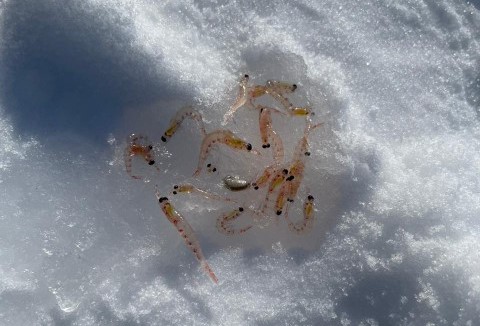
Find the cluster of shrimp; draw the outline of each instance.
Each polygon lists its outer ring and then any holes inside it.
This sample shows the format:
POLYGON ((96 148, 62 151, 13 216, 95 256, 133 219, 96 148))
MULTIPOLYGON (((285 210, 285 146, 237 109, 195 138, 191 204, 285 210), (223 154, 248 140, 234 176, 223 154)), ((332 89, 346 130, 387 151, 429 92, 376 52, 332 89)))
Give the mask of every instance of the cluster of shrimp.
MULTIPOLYGON (((235 235, 244 233, 253 228, 252 224, 235 228, 234 223, 246 212, 251 213, 255 222, 261 223, 269 220, 271 216, 284 216, 291 231, 299 234, 311 231, 314 221, 314 197, 308 193, 303 204, 303 219, 293 223, 288 216, 289 206, 294 202, 303 180, 307 157, 310 156, 308 140, 309 134, 323 123, 311 124, 313 113, 310 107, 295 107, 286 96, 297 89, 297 85, 279 81, 269 80, 263 85, 250 85, 248 75, 244 75, 240 83, 237 99, 224 116, 222 124, 226 125, 233 117, 236 111, 243 106, 259 112, 259 128, 263 150, 271 150, 272 162, 263 167, 253 181, 248 181, 236 176, 226 176, 223 180, 225 187, 230 191, 257 191, 266 187, 266 195, 260 206, 255 208, 242 206, 234 199, 209 192, 188 183, 173 186, 172 194, 193 193, 209 199, 222 201, 237 205, 237 208, 218 216, 216 226, 219 232, 225 235, 235 235), (288 117, 303 117, 305 121, 305 128, 302 136, 299 140, 289 161, 285 160, 284 146, 281 138, 274 128, 272 122, 272 113, 288 117), (267 95, 279 107, 272 107, 256 104, 256 99, 267 95)), ((162 142, 166 143, 174 136, 186 118, 196 121, 203 138, 197 167, 192 176, 198 177, 206 167, 209 172, 217 171, 207 160, 212 149, 225 146, 237 151, 243 151, 249 155, 260 155, 259 151, 254 149, 252 145, 229 130, 223 129, 207 132, 201 114, 189 105, 179 110, 171 121, 167 129, 161 137, 162 142)), ((157 187, 155 194, 161 209, 167 218, 178 231, 205 271, 216 284, 218 279, 204 257, 199 243, 192 228, 185 218, 176 210, 168 197, 162 195, 157 187)), ((140 157, 149 165, 159 170, 154 159, 153 147, 145 136, 131 135, 125 153, 125 164, 127 173, 134 179, 142 179, 132 173, 132 161, 134 157, 140 157)))

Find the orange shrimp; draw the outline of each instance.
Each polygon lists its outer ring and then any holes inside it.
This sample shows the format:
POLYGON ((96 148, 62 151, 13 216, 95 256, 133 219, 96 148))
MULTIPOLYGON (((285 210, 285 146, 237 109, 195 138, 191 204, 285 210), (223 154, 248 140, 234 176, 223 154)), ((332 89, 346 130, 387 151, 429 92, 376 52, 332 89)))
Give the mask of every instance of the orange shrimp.
POLYGON ((159 194, 158 189, 155 194, 158 200, 160 206, 163 212, 169 221, 173 224, 184 240, 187 246, 193 253, 196 259, 200 262, 201 266, 215 284, 219 282, 215 274, 211 268, 208 264, 203 254, 199 243, 196 237, 192 228, 185 218, 177 212, 173 206, 169 201, 167 197, 161 197, 160 192, 159 194))
MULTIPOLYGON (((149 165, 154 165, 155 162, 152 151, 153 151, 153 146, 148 143, 148 139, 146 136, 131 134, 129 137, 129 144, 125 150, 124 155, 124 159, 125 163, 126 171, 133 179, 142 179, 142 177, 138 176, 132 174, 132 161, 135 156, 139 156, 145 160, 149 165), (142 141, 146 143, 146 146, 138 142, 142 141)), ((158 167, 155 168, 159 171, 158 167)))
POLYGON ((275 163, 279 164, 283 163, 284 157, 284 150, 283 143, 280 136, 273 129, 272 124, 271 111, 276 112, 281 114, 285 114, 275 109, 262 106, 261 105, 259 115, 259 123, 260 133, 262 141, 262 148, 268 148, 272 147, 273 155, 275 163))
POLYGON ((232 224, 239 216, 243 214, 244 210, 243 206, 239 208, 224 214, 220 216, 217 220, 216 226, 219 232, 226 235, 233 235, 245 233, 247 231, 252 227, 251 225, 238 229, 233 228, 232 224))
POLYGON ((288 99, 283 96, 283 94, 295 92, 297 84, 291 84, 283 82, 271 80, 267 81, 265 85, 260 85, 248 86, 249 75, 244 75, 240 82, 240 89, 235 102, 230 108, 224 116, 222 124, 224 125, 230 121, 236 110, 244 105, 246 105, 251 108, 255 108, 253 102, 255 99, 265 95, 269 95, 282 104, 288 112, 293 106, 288 99))
POLYGON ((252 145, 243 140, 239 138, 232 132, 228 130, 217 130, 210 133, 205 136, 202 142, 198 165, 196 170, 193 176, 198 176, 201 171, 204 164, 206 160, 207 156, 214 145, 218 144, 222 144, 236 150, 244 150, 252 153, 256 155, 261 155, 258 151, 252 149, 252 145))
POLYGON ((278 168, 275 173, 271 179, 267 193, 266 197, 263 204, 261 211, 264 214, 269 205, 271 198, 270 198, 273 193, 279 186, 283 184, 285 180, 288 173, 288 169, 282 169, 278 168))
POLYGON ((303 220, 296 223, 291 222, 288 217, 286 212, 285 217, 288 222, 288 226, 291 231, 300 234, 308 232, 313 228, 314 218, 314 198, 312 195, 308 195, 306 200, 303 206, 303 220))
POLYGON ((170 122, 169 126, 161 138, 162 142, 167 142, 176 132, 182 123, 185 118, 188 118, 196 120, 203 136, 207 135, 206 134, 203 119, 200 113, 196 111, 192 106, 186 106, 179 110, 170 122))

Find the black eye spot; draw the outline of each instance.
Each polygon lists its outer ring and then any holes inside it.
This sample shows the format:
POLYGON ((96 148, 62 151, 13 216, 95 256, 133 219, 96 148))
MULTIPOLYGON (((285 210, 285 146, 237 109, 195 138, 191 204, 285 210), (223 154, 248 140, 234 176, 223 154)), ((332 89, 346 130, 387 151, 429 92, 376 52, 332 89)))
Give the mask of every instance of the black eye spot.
POLYGON ((288 198, 287 201, 292 202, 295 200, 288 198))
POLYGON ((149 150, 152 150, 153 148, 152 144, 151 146, 150 144, 148 147, 149 150))
POLYGON ((307 151, 306 153, 305 151, 305 156, 310 156, 311 154, 311 153, 307 151))
POLYGON ((167 141, 166 137, 162 136, 161 139, 164 143, 165 142, 167 141))
POLYGON ((252 148, 252 146, 249 142, 246 147, 249 152, 252 148))
POLYGON ((244 75, 245 78, 249 78, 249 75, 247 74, 244 75))
POLYGON ((209 163, 208 162, 207 167, 211 167, 211 164, 209 163))
POLYGON ((283 211, 280 210, 276 211, 277 216, 278 215, 281 215, 283 213, 281 212, 283 211))
POLYGON ((239 207, 239 211, 242 212, 243 212, 244 208, 243 210, 243 207, 239 207))
POLYGON ((169 199, 166 197, 161 197, 160 199, 159 197, 159 202, 162 203, 163 201, 167 201, 169 199))
POLYGON ((260 110, 260 112, 263 112, 264 108, 262 107, 260 110))
POLYGON ((177 191, 173 191, 173 194, 176 195, 177 193, 177 191))
POLYGON ((292 181, 294 178, 294 176, 293 175, 289 176, 286 180, 288 181, 292 181))
POLYGON ((156 164, 155 163, 155 161, 153 160, 151 160, 147 163, 150 165, 156 164))
POLYGON ((258 186, 254 186, 254 189, 257 190, 260 188, 258 186))
POLYGON ((294 91, 295 90, 297 89, 297 85, 295 84, 292 85, 294 91))
POLYGON ((262 148, 267 148, 267 146, 268 145, 264 144, 263 143, 262 148))
POLYGON ((311 201, 314 200, 314 197, 311 195, 310 195, 306 198, 309 198, 307 199, 311 201))
POLYGON ((173 189, 174 187, 174 189, 178 189, 178 185, 174 185, 173 189))
POLYGON ((284 173, 282 174, 286 174, 284 175, 288 174, 288 170, 286 169, 285 168, 282 172, 284 173))
POLYGON ((213 172, 217 172, 215 171, 218 169, 214 168, 212 170, 213 172))

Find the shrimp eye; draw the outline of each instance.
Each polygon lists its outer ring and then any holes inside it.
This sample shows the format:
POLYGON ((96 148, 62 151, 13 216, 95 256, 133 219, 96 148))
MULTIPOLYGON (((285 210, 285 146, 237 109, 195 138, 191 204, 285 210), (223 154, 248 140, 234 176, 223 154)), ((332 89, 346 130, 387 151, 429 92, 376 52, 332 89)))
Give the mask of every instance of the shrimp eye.
POLYGON ((212 170, 213 172, 217 172, 215 171, 218 169, 214 168, 212 170))
POLYGON ((260 112, 263 112, 264 108, 262 107, 260 110, 260 112))
POLYGON ((156 163, 155 162, 154 160, 150 160, 148 163, 148 165, 152 165, 156 163))
POLYGON ((283 174, 287 175, 285 174, 288 174, 288 170, 287 169, 283 169, 282 173, 283 171, 283 174))
POLYGON ((208 162, 207 167, 211 167, 211 164, 209 163, 208 162))
POLYGON ((173 191, 173 194, 176 195, 177 193, 177 191, 173 191))
POLYGON ((249 142, 246 146, 246 148, 249 152, 252 148, 252 146, 249 142))
POLYGON ((254 186, 254 189, 257 190, 260 188, 258 186, 254 186))
POLYGON ((263 148, 267 148, 267 144, 263 144, 262 147, 263 148))
POLYGON ((165 136, 162 136, 161 139, 163 142, 166 142, 167 140, 165 136))
POLYGON ((310 156, 311 154, 311 153, 307 151, 306 153, 305 151, 305 156, 310 156))
POLYGON ((294 200, 289 198, 288 197, 287 201, 292 202, 294 202, 294 200))
POLYGON ((307 196, 308 200, 313 201, 314 199, 315 198, 311 195, 308 195, 308 198, 307 196))
POLYGON ((293 90, 296 90, 297 89, 297 85, 295 84, 292 85, 293 90))
POLYGON ((243 210, 243 207, 239 207, 239 211, 242 212, 243 212, 244 208, 243 210))
POLYGON ((173 185, 175 186, 172 188, 177 189, 179 188, 178 185, 173 185))
POLYGON ((148 145, 148 149, 151 150, 153 149, 153 146, 152 145, 148 145))
POLYGON ((280 210, 276 211, 277 216, 278 215, 281 215, 283 213, 281 212, 283 211, 280 210))
POLYGON ((160 199, 159 197, 159 202, 162 203, 163 201, 167 201, 169 199, 166 197, 161 197, 160 199))
POLYGON ((293 174, 292 176, 291 174, 286 180, 288 181, 292 181, 294 178, 293 174))
POLYGON ((249 75, 247 74, 244 75, 245 78, 249 78, 249 75))

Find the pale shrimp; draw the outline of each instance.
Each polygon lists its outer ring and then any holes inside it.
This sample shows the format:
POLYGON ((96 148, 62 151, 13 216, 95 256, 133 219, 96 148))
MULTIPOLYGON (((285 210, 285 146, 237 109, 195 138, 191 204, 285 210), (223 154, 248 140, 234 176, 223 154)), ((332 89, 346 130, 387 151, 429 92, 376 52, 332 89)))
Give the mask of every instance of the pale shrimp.
POLYGON ((232 132, 228 130, 216 130, 206 135, 203 140, 201 145, 201 149, 197 169, 194 174, 194 176, 198 176, 201 171, 204 164, 206 160, 207 156, 214 145, 218 144, 222 144, 236 150, 244 150, 252 153, 256 155, 260 155, 260 153, 252 148, 251 144, 239 138, 232 132))
POLYGON ((288 217, 287 212, 285 215, 286 221, 287 219, 289 229, 293 232, 300 234, 308 232, 313 228, 314 218, 314 198, 312 195, 308 195, 306 200, 303 206, 303 220, 296 223, 291 222, 288 217))
POLYGON ((284 208, 289 192, 289 190, 291 183, 287 182, 284 182, 281 187, 277 196, 276 202, 275 205, 275 212, 277 216, 281 215, 283 211, 283 206, 284 208))
POLYGON ((287 169, 277 169, 275 173, 271 179, 265 199, 262 207, 261 212, 264 213, 269 206, 271 200, 271 196, 275 190, 285 182, 288 171, 287 169))
POLYGON ((221 215, 217 220, 216 226, 219 232, 226 235, 233 235, 240 234, 244 233, 249 230, 252 226, 250 225, 242 228, 236 229, 231 225, 239 216, 243 214, 244 208, 240 206, 239 208, 231 211, 227 213, 221 215))
POLYGON ((251 108, 255 108, 253 102, 255 99, 268 94, 283 105, 288 112, 293 106, 288 99, 283 96, 283 94, 294 92, 297 88, 297 84, 291 84, 283 82, 271 80, 267 81, 266 85, 260 85, 248 86, 249 75, 244 75, 240 82, 240 86, 239 93, 235 102, 230 108, 224 116, 223 125, 229 122, 236 110, 244 105, 246 105, 251 108))
POLYGON ((292 161, 289 170, 289 174, 286 180, 291 183, 289 191, 288 200, 289 202, 293 202, 304 176, 305 164, 305 157, 307 157, 311 154, 308 150, 308 137, 310 132, 315 129, 323 125, 323 123, 320 123, 313 125, 308 120, 303 137, 299 141, 295 148, 292 161))
POLYGON ((202 267, 215 284, 219 282, 215 274, 211 268, 208 264, 203 254, 199 243, 190 224, 186 221, 184 217, 177 212, 173 206, 169 201, 167 197, 161 197, 160 192, 159 194, 158 189, 155 194, 158 200, 160 206, 167 218, 176 228, 184 240, 187 246, 193 253, 195 257, 200 263, 202 267))
POLYGON ((272 147, 273 155, 275 163, 279 164, 283 163, 284 157, 284 150, 283 143, 280 136, 276 133, 272 126, 272 122, 271 111, 283 114, 285 114, 275 109, 262 106, 259 113, 259 122, 260 134, 262 142, 262 148, 268 148, 272 147))
POLYGON ((200 113, 190 106, 186 106, 179 110, 170 122, 169 126, 161 138, 162 142, 167 142, 176 132, 186 117, 192 119, 196 121, 203 136, 207 135, 206 134, 203 119, 200 113))
MULTIPOLYGON (((252 185, 256 191, 260 188, 263 188, 268 182, 272 176, 272 175, 276 173, 278 168, 276 165, 271 165, 266 168, 265 169, 263 173, 257 178, 255 182, 252 183, 252 185)), ((287 172, 285 173, 288 173, 288 169, 287 172)))
MULTIPOLYGON (((135 156, 138 156, 142 158, 146 161, 148 165, 154 165, 155 162, 152 151, 153 151, 153 146, 148 142, 148 138, 146 136, 131 134, 129 137, 129 143, 124 153, 124 159, 125 163, 126 171, 133 179, 139 179, 143 178, 132 174, 132 161, 135 156), (141 145, 141 142, 146 143, 141 145)), ((156 168, 158 172, 158 168, 156 167, 156 168)))
POLYGON ((208 199, 212 199, 217 200, 229 202, 236 202, 232 199, 227 197, 223 197, 216 194, 211 193, 201 189, 191 184, 185 183, 187 184, 175 185, 174 184, 173 189, 172 194, 175 195, 183 193, 189 193, 187 194, 193 193, 198 194, 208 199))

